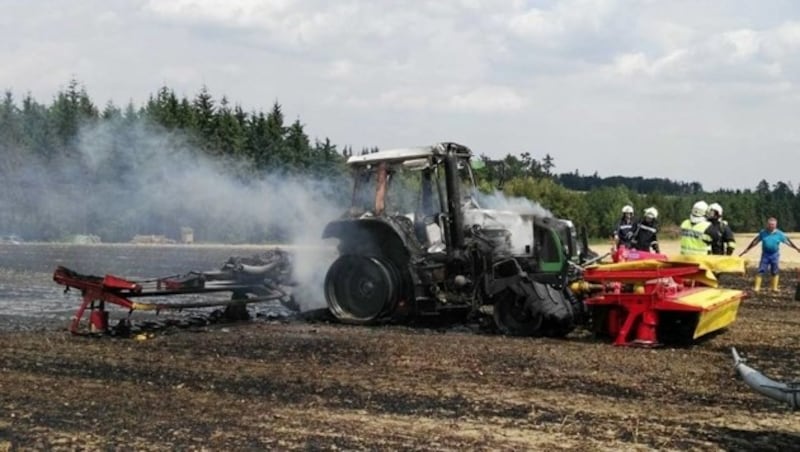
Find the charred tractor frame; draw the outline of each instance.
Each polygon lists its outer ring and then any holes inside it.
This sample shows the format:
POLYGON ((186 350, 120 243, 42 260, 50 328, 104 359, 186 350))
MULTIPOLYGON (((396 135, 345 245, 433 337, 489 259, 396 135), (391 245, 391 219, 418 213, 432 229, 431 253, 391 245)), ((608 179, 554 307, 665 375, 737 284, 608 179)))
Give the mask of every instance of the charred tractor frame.
POLYGON ((429 147, 389 150, 351 157, 348 161, 355 177, 352 206, 344 216, 324 227, 323 238, 339 238, 339 256, 327 272, 323 289, 330 312, 342 322, 361 324, 396 322, 422 316, 452 314, 477 317, 492 315, 497 328, 505 334, 532 336, 564 336, 574 329, 583 316, 583 305, 569 290, 569 283, 580 275, 580 263, 589 255, 585 240, 579 241, 572 222, 566 220, 508 210, 482 208, 477 198, 471 150, 455 143, 440 143, 429 147))

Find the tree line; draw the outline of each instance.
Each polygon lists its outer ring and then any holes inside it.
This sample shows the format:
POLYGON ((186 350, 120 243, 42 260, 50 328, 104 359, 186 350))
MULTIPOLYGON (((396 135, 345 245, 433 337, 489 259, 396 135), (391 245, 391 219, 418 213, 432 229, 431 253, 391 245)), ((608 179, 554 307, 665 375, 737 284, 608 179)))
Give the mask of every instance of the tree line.
MULTIPOLYGON (((149 175, 132 173, 133 152, 146 152, 128 145, 137 126, 177 140, 197 158, 216 160, 232 177, 245 183, 271 173, 335 181, 346 199, 348 173, 344 161, 355 152, 351 147, 334 144, 329 138, 311 140, 300 118, 288 123, 277 100, 268 111, 247 111, 224 96, 217 99, 204 87, 194 97, 179 96, 169 87, 161 87, 142 105, 118 106, 111 102, 98 107, 81 84, 74 79, 47 104, 41 103, 28 94, 18 100, 7 90, 0 103, 0 179, 4 181, 0 199, 0 234, 17 233, 30 240, 58 240, 68 233, 101 234, 104 240, 127 240, 133 232, 144 234, 163 232, 165 224, 179 222, 172 216, 139 205, 134 213, 120 208, 113 221, 102 221, 109 212, 91 208, 92 192, 115 189, 149 175), (88 128, 102 128, 110 138, 100 141, 101 151, 112 156, 98 165, 82 146, 81 133, 88 128), (66 199, 52 199, 54 194, 76 198, 64 205, 66 199), (78 209, 79 215, 68 215, 68 210, 78 209), (48 168, 48 173, 37 172, 37 168, 48 168), (116 186, 103 181, 121 181, 116 186)), ((756 231, 767 216, 777 216, 783 230, 800 230, 800 193, 788 182, 761 182, 752 190, 723 190, 707 193, 699 183, 637 177, 582 175, 577 172, 556 174, 556 159, 548 153, 537 159, 529 152, 508 155, 498 161, 479 156, 486 164, 478 173, 481 190, 492 191, 499 187, 506 195, 530 198, 555 214, 585 226, 590 237, 608 236, 624 204, 633 204, 638 213, 650 205, 658 208, 661 226, 674 229, 688 214, 692 204, 699 199, 723 204, 725 215, 735 231, 756 231)), ((271 239, 268 235, 240 231, 224 233, 209 227, 203 238, 207 240, 246 241, 271 239)), ((376 152, 375 146, 355 151, 361 153, 376 152)))
MULTIPOLYGON (((693 204, 699 200, 722 205, 725 218, 736 232, 753 232, 762 228, 766 219, 773 216, 779 219, 779 227, 785 231, 797 231, 800 227, 800 192, 795 190, 790 183, 780 181, 771 186, 766 180, 760 181, 755 190, 745 189, 723 189, 711 192, 694 190, 693 184, 674 183, 672 190, 643 192, 638 190, 640 178, 620 178, 618 185, 607 185, 580 191, 567 188, 558 177, 532 173, 514 177, 502 183, 502 190, 506 195, 523 197, 537 201, 556 216, 573 220, 576 224, 584 226, 590 237, 599 238, 608 237, 621 216, 621 208, 627 204, 634 206, 638 218, 647 207, 656 207, 659 212, 659 223, 666 236, 678 237, 680 223, 687 218, 693 204)), ((495 171, 484 171, 480 176, 482 190, 489 190, 500 181, 495 171)))

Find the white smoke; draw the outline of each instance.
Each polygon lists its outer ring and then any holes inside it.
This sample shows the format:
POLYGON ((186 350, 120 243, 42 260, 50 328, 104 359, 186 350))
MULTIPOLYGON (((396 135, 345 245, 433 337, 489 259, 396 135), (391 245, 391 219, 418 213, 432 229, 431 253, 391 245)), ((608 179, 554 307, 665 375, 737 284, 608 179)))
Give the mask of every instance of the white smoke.
POLYGON ((507 196, 501 191, 496 190, 490 194, 480 193, 476 194, 478 202, 483 208, 510 211, 522 214, 528 214, 540 217, 554 217, 553 213, 548 210, 536 202, 527 198, 519 197, 511 197, 507 196))
POLYGON ((529 253, 534 244, 532 216, 543 217, 553 217, 552 213, 537 203, 526 198, 514 197, 509 197, 498 191, 490 194, 476 193, 475 197, 481 209, 465 210, 465 221, 467 225, 476 224, 485 229, 504 229, 510 233, 510 252, 514 254, 524 254, 529 253))
POLYGON ((98 221, 111 221, 128 210, 132 212, 150 212, 150 220, 130 218, 138 223, 136 232, 142 234, 165 233, 176 239, 180 226, 193 227, 197 241, 209 241, 204 236, 224 234, 229 229, 231 239, 246 236, 258 238, 278 234, 281 242, 275 244, 284 247, 294 255, 294 275, 299 285, 294 295, 304 310, 324 306, 322 283, 326 271, 336 255, 331 243, 323 243, 321 236, 324 225, 344 212, 344 206, 336 200, 348 199, 349 184, 308 177, 268 174, 241 177, 245 172, 234 163, 210 159, 191 147, 181 134, 164 131, 140 121, 122 128, 105 122, 81 131, 77 145, 89 172, 101 178, 107 168, 125 168, 125 177, 119 180, 95 180, 92 188, 86 186, 77 189, 86 192, 85 202, 91 212, 82 209, 81 214, 89 214, 98 221))

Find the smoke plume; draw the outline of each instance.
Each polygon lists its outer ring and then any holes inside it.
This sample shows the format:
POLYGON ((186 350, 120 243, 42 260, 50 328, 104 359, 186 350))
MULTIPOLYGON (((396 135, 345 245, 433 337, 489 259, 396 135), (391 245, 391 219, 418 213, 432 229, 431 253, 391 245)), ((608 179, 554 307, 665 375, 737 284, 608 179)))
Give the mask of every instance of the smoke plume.
POLYGON ((496 190, 488 194, 480 193, 476 194, 478 202, 483 208, 510 211, 522 214, 528 214, 540 217, 553 217, 554 215, 548 210, 536 202, 526 198, 520 197, 509 197, 500 191, 496 190))
POLYGON ((272 243, 283 245, 295 255, 295 276, 302 288, 298 300, 306 309, 322 304, 322 278, 335 253, 330 243, 323 243, 320 237, 324 225, 345 211, 341 201, 348 198, 349 185, 346 181, 277 174, 255 174, 238 163, 210 158, 190 145, 188 139, 180 133, 167 131, 142 121, 124 124, 120 120, 84 127, 70 147, 71 155, 55 159, 28 162, 14 175, 10 185, 17 192, 3 197, 3 207, 9 212, 19 212, 19 218, 7 218, 4 226, 27 231, 25 240, 60 240, 73 234, 95 234, 104 242, 128 242, 135 234, 158 234, 178 241, 181 227, 192 227, 196 241, 222 243, 272 243))

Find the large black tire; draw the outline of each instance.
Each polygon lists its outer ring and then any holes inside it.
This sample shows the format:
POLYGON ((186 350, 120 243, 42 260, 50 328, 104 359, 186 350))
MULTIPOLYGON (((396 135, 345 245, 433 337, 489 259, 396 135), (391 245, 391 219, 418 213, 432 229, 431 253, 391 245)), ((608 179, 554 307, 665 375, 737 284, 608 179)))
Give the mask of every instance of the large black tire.
POLYGON ((362 324, 376 323, 383 319, 387 318, 395 307, 402 289, 402 280, 393 264, 388 260, 372 256, 350 255, 342 255, 330 267, 326 275, 324 286, 325 297, 330 311, 338 319, 344 322, 362 324))
POLYGON ((525 295, 518 290, 507 289, 494 297, 493 310, 493 314, 496 326, 501 333, 510 336, 537 336, 541 335, 542 322, 542 317, 533 313, 530 309, 529 300, 530 297, 525 295))
POLYGON ((516 287, 510 288, 496 296, 493 305, 494 317, 498 330, 504 334, 514 336, 534 336, 563 337, 573 331, 576 325, 576 318, 578 314, 570 298, 566 296, 564 292, 549 285, 536 282, 520 281, 516 287))
POLYGON ((563 289, 564 296, 572 307, 573 317, 573 321, 576 327, 585 325, 588 321, 588 310, 582 299, 577 296, 572 290, 567 287, 563 289))
POLYGON ((533 282, 533 287, 536 297, 529 297, 529 302, 533 304, 530 308, 532 311, 539 312, 543 320, 542 329, 541 334, 548 337, 563 337, 573 331, 576 325, 576 318, 578 314, 575 310, 571 301, 566 297, 564 292, 549 285, 533 282))

